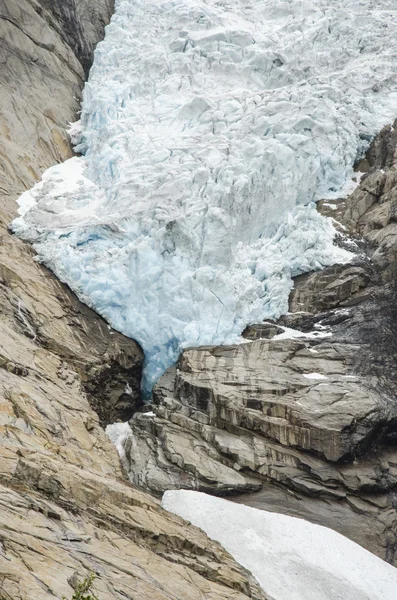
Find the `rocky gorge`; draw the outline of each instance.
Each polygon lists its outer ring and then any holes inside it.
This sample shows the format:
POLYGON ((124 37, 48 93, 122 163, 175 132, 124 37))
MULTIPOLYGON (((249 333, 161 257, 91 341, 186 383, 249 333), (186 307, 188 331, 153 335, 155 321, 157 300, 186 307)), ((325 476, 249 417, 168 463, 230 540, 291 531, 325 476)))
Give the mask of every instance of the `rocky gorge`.
POLYGON ((82 85, 95 47, 112 12, 112 2, 24 0, 5 0, 0 7, 0 338, 0 599, 7 600, 42 600, 72 596, 77 582, 91 572, 96 574, 95 589, 101 600, 141 599, 236 599, 265 598, 254 578, 200 530, 162 509, 155 498, 132 487, 126 480, 115 449, 101 427, 111 420, 129 418, 138 402, 142 352, 138 345, 115 331, 83 304, 45 268, 36 263, 32 249, 8 233, 7 226, 15 214, 17 196, 35 182, 45 168, 72 155, 65 129, 76 117, 82 85))
POLYGON ((382 130, 357 168, 359 185, 347 199, 320 201, 318 211, 334 219, 338 243, 354 254, 351 263, 296 277, 288 313, 278 321, 250 325, 243 334, 246 341, 237 345, 185 349, 176 366, 168 370, 156 385, 150 406, 142 406, 140 388, 143 354, 138 344, 117 332, 36 261, 32 248, 9 233, 8 226, 16 212, 16 198, 39 178, 44 169, 73 155, 65 130, 76 117, 82 88, 92 60, 93 51, 113 10, 112 0, 91 1, 4 0, 0 9, 0 437, 0 600, 44 600, 72 596, 77 581, 90 572, 97 574, 96 589, 101 600, 267 599, 254 578, 204 532, 161 508, 159 498, 166 489, 196 489, 254 507, 295 516, 335 529, 389 562, 397 566, 397 464, 396 343, 397 123, 382 130), (127 421, 120 460, 104 429, 110 423, 127 421))

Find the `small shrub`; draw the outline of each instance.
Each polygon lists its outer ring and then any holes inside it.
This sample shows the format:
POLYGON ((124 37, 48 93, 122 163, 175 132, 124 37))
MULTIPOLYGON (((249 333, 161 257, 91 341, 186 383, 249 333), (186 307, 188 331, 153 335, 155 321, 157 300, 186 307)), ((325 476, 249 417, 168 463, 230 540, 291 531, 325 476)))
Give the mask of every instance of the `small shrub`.
MULTIPOLYGON (((98 598, 92 590, 93 584, 95 577, 94 573, 90 573, 82 582, 78 582, 74 593, 71 600, 99 600, 98 598)), ((62 600, 68 600, 64 595, 62 600)))

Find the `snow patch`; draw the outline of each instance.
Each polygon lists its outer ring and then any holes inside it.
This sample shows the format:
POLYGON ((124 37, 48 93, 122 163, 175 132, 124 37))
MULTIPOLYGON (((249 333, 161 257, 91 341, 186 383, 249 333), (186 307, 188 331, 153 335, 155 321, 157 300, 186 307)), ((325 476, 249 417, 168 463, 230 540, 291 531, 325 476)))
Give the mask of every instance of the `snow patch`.
POLYGON ((132 431, 130 427, 128 421, 123 423, 114 423, 107 426, 105 430, 106 433, 114 445, 115 445, 122 463, 128 472, 130 467, 125 451, 124 446, 125 441, 132 436, 132 431))
POLYGON ((337 204, 331 205, 333 204, 327 203, 323 203, 325 204, 321 205, 327 207, 332 210, 337 210, 338 208, 337 204))
POLYGON ((386 563, 360 546, 334 531, 297 518, 271 513, 193 491, 167 491, 163 496, 162 504, 164 508, 188 520, 205 531, 210 538, 219 542, 239 563, 252 572, 267 595, 275 600, 395 600, 397 585, 397 569, 386 563))
POLYGON ((304 374, 303 375, 304 377, 311 380, 324 380, 329 378, 324 375, 319 373, 313 372, 314 373, 304 374))
POLYGON ((326 331, 320 331, 304 332, 287 327, 282 326, 283 332, 274 336, 272 339, 276 340, 291 339, 298 339, 302 338, 311 339, 322 339, 332 337, 332 332, 326 331))

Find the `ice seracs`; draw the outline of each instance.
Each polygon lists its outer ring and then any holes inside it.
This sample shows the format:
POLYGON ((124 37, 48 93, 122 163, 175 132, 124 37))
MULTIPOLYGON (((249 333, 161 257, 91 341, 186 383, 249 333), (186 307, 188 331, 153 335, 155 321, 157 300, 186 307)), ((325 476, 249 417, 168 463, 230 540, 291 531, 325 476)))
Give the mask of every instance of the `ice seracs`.
POLYGON ((192 491, 166 491, 162 501, 163 507, 191 522, 205 531, 209 537, 221 543, 239 563, 251 571, 267 595, 274 600, 395 600, 397 587, 397 569, 333 530, 313 524, 301 519, 264 511, 192 491))
POLYGON ((395 116, 396 94, 397 18, 393 0, 342 0, 272 1, 117 0, 115 14, 97 51, 82 105, 81 124, 71 126, 76 149, 85 155, 48 170, 40 184, 22 196, 20 217, 13 223, 14 231, 34 243, 40 258, 85 301, 108 319, 115 328, 141 342, 146 354, 145 380, 147 389, 177 357, 182 347, 203 344, 233 343, 247 324, 285 313, 292 276, 349 258, 346 252, 331 245, 334 232, 331 222, 316 214, 312 201, 340 191, 349 179, 355 158, 381 126, 395 116))

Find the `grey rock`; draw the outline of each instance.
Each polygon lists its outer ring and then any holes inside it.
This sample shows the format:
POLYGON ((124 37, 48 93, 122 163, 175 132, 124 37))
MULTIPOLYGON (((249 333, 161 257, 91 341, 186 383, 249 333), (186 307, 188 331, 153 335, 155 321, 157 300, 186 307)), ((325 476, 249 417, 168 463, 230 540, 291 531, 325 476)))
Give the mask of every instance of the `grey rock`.
POLYGON ((73 156, 66 133, 68 123, 77 120, 82 88, 88 66, 92 60, 94 47, 103 36, 103 26, 109 20, 114 0, 54 0, 2 0, 0 11, 0 193, 2 197, 2 210, 1 219, 6 226, 15 215, 15 197, 25 189, 32 187, 47 167, 73 156))
MULTIPOLYGON (((78 301, 76 297, 60 284, 46 285, 51 276, 47 270, 34 265, 31 250, 9 235, 6 228, 16 211, 15 198, 27 188, 33 185, 45 168, 72 155, 65 127, 76 118, 85 72, 92 60, 95 45, 103 37, 104 27, 111 15, 114 0, 102 0, 98 2, 67 0, 47 1, 3 0, 0 13, 0 192, 2 199, 0 221, 2 241, 0 270, 3 308, 16 323, 21 331, 43 347, 54 351, 78 369, 83 385, 100 417, 101 424, 105 425, 118 419, 129 419, 140 404, 140 382, 142 351, 135 343, 115 332, 110 332, 105 322, 78 301), (48 309, 39 314, 32 306, 32 302, 39 303, 42 296, 47 293, 58 320, 53 319, 48 309), (76 342, 71 340, 70 330, 86 348, 83 354, 75 355, 76 342), (25 281, 22 293, 13 291, 25 281)), ((69 378, 68 369, 61 366, 58 370, 59 377, 69 378)))
POLYGON ((356 168, 357 171, 365 172, 377 170, 389 169, 393 167, 397 161, 397 119, 393 124, 385 126, 373 141, 365 157, 357 163, 356 168))
POLYGON ((320 272, 305 274, 295 278, 294 283, 294 288, 290 296, 289 305, 290 311, 294 313, 303 312, 319 313, 335 308, 353 304, 353 303, 362 301, 362 291, 367 287, 370 282, 371 276, 371 267, 365 263, 357 266, 347 265, 337 265, 320 272))
POLYGON ((271 339, 277 335, 282 333, 283 329, 273 323, 261 323, 247 326, 245 330, 241 334, 244 338, 252 340, 261 339, 271 339))
POLYGON ((72 49, 82 66, 87 76, 92 63, 94 50, 97 43, 104 36, 104 28, 109 21, 114 9, 114 0, 96 0, 95 2, 70 0, 38 0, 38 5, 34 8, 40 16, 47 21, 48 25, 59 33, 62 38, 72 49))

